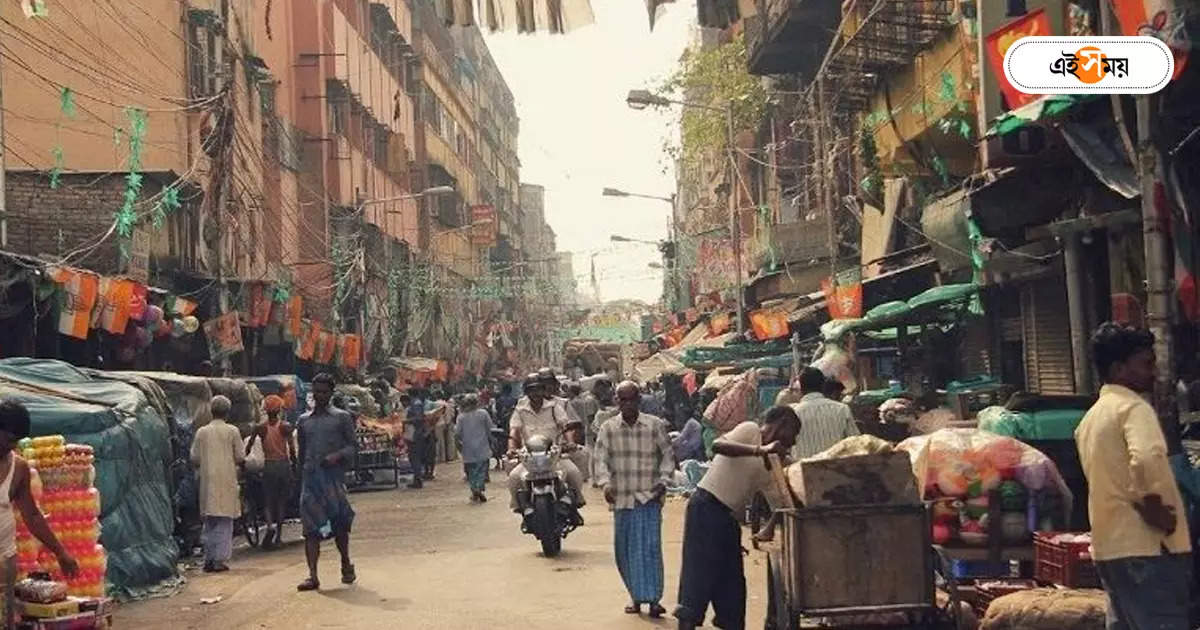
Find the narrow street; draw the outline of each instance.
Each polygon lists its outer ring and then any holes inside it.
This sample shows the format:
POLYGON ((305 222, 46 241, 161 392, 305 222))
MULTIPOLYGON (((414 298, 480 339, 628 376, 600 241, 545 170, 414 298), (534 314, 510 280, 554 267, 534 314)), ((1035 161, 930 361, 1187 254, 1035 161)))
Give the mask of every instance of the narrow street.
MULTIPOLYGON (((357 518, 351 546, 359 578, 357 585, 345 587, 338 582, 337 555, 331 543, 324 548, 321 593, 296 593, 295 586, 305 574, 303 551, 295 524, 284 530, 291 541, 282 551, 264 552, 242 548, 234 556, 229 573, 213 576, 189 570, 187 588, 173 597, 134 603, 121 608, 116 615, 117 627, 228 628, 312 628, 527 629, 548 628, 594 629, 674 628, 674 619, 632 618, 621 611, 627 599, 612 557, 612 519, 598 492, 592 491, 584 514, 588 524, 567 538, 560 558, 542 558, 535 538, 520 534, 497 485, 490 486, 492 501, 482 506, 468 503, 456 464, 439 468, 439 478, 422 491, 396 490, 353 495, 357 518), (216 604, 201 604, 201 598, 222 597, 216 604)), ((664 517, 665 607, 673 608, 678 581, 684 499, 669 499, 664 517)), ((749 628, 761 628, 765 596, 763 557, 755 551, 747 560, 749 628)))

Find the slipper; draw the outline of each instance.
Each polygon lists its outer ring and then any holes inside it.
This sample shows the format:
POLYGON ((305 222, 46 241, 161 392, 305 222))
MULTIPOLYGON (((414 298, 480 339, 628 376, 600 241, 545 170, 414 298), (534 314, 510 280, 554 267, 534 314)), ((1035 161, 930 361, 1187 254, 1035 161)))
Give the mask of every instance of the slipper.
POLYGON ((659 603, 651 603, 649 607, 649 613, 648 613, 651 618, 657 619, 662 617, 667 613, 666 609, 659 603))
POLYGON ((342 567, 342 575, 341 580, 343 584, 353 584, 356 580, 356 575, 354 565, 347 565, 342 567))
POLYGON ((640 604, 629 604, 624 609, 624 613, 633 615, 636 614, 640 614, 640 604))
POLYGON ((310 577, 300 583, 297 587, 297 591, 301 592, 314 591, 320 590, 320 582, 314 578, 310 577))

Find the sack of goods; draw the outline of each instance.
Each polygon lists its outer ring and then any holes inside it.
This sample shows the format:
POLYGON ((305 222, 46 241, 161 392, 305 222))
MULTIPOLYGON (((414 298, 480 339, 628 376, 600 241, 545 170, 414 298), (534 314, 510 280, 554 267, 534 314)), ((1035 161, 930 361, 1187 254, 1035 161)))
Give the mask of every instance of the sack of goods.
POLYGON ((1072 590, 1036 589, 1005 595, 992 601, 980 626, 980 630, 1090 630, 1104 628, 1107 598, 1102 590, 1072 590))

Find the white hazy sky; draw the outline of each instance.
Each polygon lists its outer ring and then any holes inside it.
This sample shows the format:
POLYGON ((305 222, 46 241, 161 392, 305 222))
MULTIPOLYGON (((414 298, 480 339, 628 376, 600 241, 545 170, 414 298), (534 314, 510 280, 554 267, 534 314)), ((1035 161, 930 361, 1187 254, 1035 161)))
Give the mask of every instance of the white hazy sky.
POLYGON ((624 103, 628 90, 653 86, 671 73, 689 40, 695 20, 695 0, 681 0, 661 7, 654 31, 650 33, 644 0, 591 0, 596 23, 563 35, 499 33, 486 36, 489 49, 514 95, 520 123, 518 142, 522 181, 546 187, 546 217, 557 236, 558 250, 573 252, 579 290, 590 294, 589 261, 594 254, 601 300, 631 298, 653 303, 661 297, 662 272, 647 265, 662 259, 654 245, 610 242, 611 234, 652 241, 667 237, 670 206, 662 201, 600 196, 603 187, 668 197, 674 192, 674 176, 663 151, 664 140, 677 135, 674 114, 649 110, 634 111, 624 103))

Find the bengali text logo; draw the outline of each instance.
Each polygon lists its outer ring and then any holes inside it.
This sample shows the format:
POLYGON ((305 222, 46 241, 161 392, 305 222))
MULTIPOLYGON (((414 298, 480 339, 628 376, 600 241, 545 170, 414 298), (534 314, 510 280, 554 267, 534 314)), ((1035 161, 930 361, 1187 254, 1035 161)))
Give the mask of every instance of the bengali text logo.
POLYGON ((1022 37, 1005 52, 1004 66, 1005 78, 1018 91, 1028 94, 1064 94, 1109 93, 1143 94, 1157 92, 1167 85, 1174 71, 1174 57, 1169 48, 1159 39, 1144 37, 1022 37))

